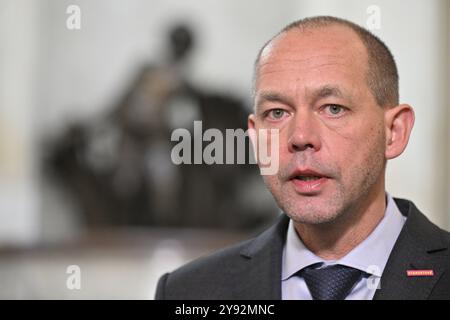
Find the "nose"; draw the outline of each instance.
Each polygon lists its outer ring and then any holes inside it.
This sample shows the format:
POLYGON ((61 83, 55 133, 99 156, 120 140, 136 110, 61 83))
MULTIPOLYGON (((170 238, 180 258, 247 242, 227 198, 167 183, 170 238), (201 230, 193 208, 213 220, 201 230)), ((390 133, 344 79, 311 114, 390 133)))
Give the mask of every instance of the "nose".
POLYGON ((288 148, 291 153, 309 150, 312 151, 316 151, 320 150, 321 146, 320 129, 320 125, 314 117, 314 115, 309 112, 305 112, 296 114, 293 120, 290 125, 289 131, 288 144, 288 148))

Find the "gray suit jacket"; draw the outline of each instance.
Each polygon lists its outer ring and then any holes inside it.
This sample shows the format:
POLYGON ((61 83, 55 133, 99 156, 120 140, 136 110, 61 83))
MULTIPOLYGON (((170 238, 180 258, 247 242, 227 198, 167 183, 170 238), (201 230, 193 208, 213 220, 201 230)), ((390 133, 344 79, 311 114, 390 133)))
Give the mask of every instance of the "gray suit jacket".
MULTIPOLYGON (((289 220, 286 215, 282 215, 273 226, 254 239, 226 248, 213 254, 196 260, 170 273, 165 274, 159 279, 155 299, 187 299, 230 300, 239 299, 252 300, 281 299, 281 270, 282 252, 289 220)), ((415 206, 412 202, 400 199, 394 199, 402 214, 407 216, 407 220, 391 253, 381 279, 381 289, 377 290, 374 299, 450 299, 450 234, 430 222, 415 206), (434 270, 434 276, 416 277, 407 277, 407 271, 412 269, 427 270, 434 270)))

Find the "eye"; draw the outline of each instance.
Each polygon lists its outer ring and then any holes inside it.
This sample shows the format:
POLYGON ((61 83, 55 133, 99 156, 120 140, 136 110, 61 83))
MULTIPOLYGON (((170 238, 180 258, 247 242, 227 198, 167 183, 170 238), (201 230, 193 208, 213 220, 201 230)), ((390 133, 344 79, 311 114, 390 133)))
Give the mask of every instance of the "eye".
POLYGON ((332 116, 337 116, 345 112, 345 108, 343 106, 332 104, 328 105, 327 104, 324 108, 327 113, 332 116))
POLYGON ((272 119, 277 120, 281 119, 286 115, 286 111, 282 109, 273 109, 269 111, 268 110, 267 116, 272 119))

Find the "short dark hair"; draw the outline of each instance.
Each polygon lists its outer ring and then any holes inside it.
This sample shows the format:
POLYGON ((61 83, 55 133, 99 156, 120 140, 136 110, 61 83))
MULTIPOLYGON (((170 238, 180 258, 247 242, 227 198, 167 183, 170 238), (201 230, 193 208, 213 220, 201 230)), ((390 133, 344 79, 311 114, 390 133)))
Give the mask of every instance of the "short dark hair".
POLYGON ((302 30, 312 29, 325 27, 333 25, 340 25, 348 27, 356 33, 367 50, 368 58, 368 62, 367 79, 368 85, 378 105, 382 107, 391 107, 399 104, 399 84, 398 73, 395 61, 393 55, 383 41, 369 31, 354 23, 340 18, 329 16, 316 16, 295 21, 284 28, 267 42, 263 46, 258 53, 254 68, 254 83, 256 80, 260 58, 263 50, 278 36, 295 28, 302 30))

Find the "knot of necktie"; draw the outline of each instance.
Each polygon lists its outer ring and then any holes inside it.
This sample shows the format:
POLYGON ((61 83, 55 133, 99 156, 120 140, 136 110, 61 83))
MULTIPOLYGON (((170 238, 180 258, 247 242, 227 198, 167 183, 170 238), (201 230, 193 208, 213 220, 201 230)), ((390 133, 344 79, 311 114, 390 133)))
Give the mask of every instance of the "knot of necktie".
POLYGON ((304 279, 313 299, 316 300, 344 300, 351 291, 355 284, 360 280, 364 273, 357 269, 339 264, 327 266, 322 268, 318 268, 318 263, 301 270, 300 274, 304 279))

